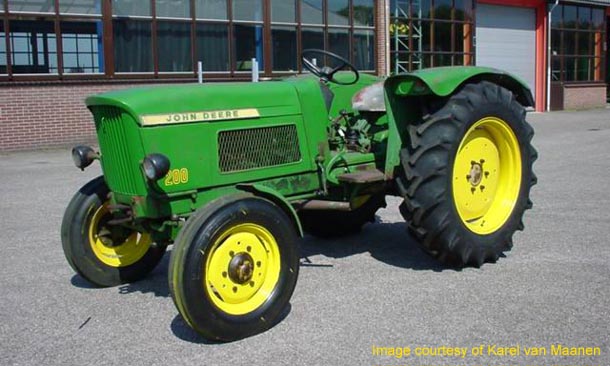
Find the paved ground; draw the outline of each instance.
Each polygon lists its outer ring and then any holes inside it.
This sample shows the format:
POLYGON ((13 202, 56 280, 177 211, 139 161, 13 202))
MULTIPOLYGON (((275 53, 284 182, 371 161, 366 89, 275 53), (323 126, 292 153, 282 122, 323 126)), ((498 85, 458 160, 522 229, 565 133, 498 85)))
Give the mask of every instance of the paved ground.
POLYGON ((307 238, 302 245, 303 265, 289 314, 278 326, 263 334, 231 344, 208 344, 191 331, 177 314, 166 287, 167 257, 147 280, 131 285, 105 289, 93 289, 71 270, 64 258, 58 236, 63 211, 74 191, 101 171, 96 165, 82 173, 73 167, 67 150, 0 155, 0 244, 3 250, 0 260, 0 365, 441 365, 610 365, 610 324, 610 209, 610 109, 602 110, 529 115, 537 134, 534 142, 541 155, 535 166, 540 181, 531 194, 536 208, 526 213, 526 232, 516 234, 514 250, 496 264, 458 271, 444 269, 421 252, 406 233, 397 209, 398 200, 391 200, 389 207, 379 212, 379 223, 366 226, 362 235, 329 242, 307 238), (373 356, 372 347, 429 347, 456 346, 471 348, 483 345, 486 356, 465 358, 373 356), (525 357, 523 346, 544 347, 549 351, 552 344, 601 347, 600 357, 525 357), (488 356, 487 345, 509 346, 520 345, 520 356, 488 356))

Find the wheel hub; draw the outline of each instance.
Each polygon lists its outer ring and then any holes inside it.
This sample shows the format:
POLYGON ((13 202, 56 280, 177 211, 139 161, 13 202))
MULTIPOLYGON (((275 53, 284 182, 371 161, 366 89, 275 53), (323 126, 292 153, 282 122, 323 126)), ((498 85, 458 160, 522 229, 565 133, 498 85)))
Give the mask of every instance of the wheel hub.
POLYGON ((470 184, 474 187, 478 186, 481 182, 483 174, 482 175, 483 172, 482 163, 478 163, 473 161, 472 163, 471 161, 471 168, 469 173, 467 176, 467 178, 470 184))
POLYGON ((251 280, 254 270, 254 261, 250 255, 246 252, 242 252, 235 255, 231 260, 228 267, 228 273, 231 280, 236 283, 240 284, 244 284, 251 280))

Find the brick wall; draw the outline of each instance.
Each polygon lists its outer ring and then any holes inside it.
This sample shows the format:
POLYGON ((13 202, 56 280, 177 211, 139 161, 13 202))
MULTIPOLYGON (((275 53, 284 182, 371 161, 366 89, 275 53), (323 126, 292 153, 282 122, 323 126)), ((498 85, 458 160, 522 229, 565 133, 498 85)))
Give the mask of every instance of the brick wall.
POLYGON ((84 103, 84 99, 89 95, 131 86, 133 85, 101 84, 95 85, 58 85, 4 86, 0 87, 0 152, 5 152, 41 148, 67 146, 79 143, 90 143, 95 141, 95 129, 91 115, 84 103))
POLYGON ((563 104, 564 110, 575 110, 595 108, 602 108, 606 106, 606 84, 596 85, 585 85, 581 86, 577 85, 567 85, 564 85, 563 97, 564 97, 563 104))
POLYGON ((388 73, 386 62, 389 56, 386 49, 386 44, 388 40, 388 26, 386 16, 386 3, 390 0, 381 0, 375 2, 377 7, 376 12, 376 56, 378 75, 387 75, 388 73))

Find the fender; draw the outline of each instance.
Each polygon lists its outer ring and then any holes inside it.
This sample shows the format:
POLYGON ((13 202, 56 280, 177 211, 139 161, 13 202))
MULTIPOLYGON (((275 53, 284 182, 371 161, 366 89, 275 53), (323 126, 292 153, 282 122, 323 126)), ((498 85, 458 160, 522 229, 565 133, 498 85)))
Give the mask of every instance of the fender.
POLYGON ((501 70, 487 67, 463 66, 465 67, 442 67, 419 70, 413 73, 401 74, 390 77, 384 82, 386 105, 390 132, 388 142, 387 157, 384 171, 387 177, 393 177, 395 168, 400 165, 399 153, 403 145, 401 136, 406 136, 408 126, 419 122, 421 117, 413 102, 405 102, 402 98, 425 96, 447 97, 455 93, 465 84, 487 81, 497 84, 511 91, 515 96, 517 101, 524 106, 534 107, 535 103, 530 88, 522 79, 501 70))
POLYGON ((448 96, 452 94, 463 85, 469 83, 475 83, 483 80, 492 82, 501 86, 511 91, 515 96, 518 102, 524 106, 534 107, 535 103, 530 89, 527 84, 523 80, 516 76, 501 70, 485 67, 463 66, 465 67, 443 67, 420 70, 413 73, 396 75, 387 79, 385 83, 386 91, 399 96, 432 95, 443 97, 448 96))
POLYGON ((262 184, 253 183, 255 184, 240 184, 236 186, 237 189, 251 193, 270 200, 283 210, 293 223, 300 237, 305 236, 298 216, 292 205, 287 201, 285 197, 275 190, 262 184))

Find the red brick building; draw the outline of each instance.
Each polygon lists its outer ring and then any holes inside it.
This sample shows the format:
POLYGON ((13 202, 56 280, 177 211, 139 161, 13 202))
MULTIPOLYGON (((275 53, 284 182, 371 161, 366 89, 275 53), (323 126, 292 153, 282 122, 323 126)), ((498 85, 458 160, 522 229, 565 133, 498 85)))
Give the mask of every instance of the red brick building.
POLYGON ((0 152, 63 145, 94 139, 93 123, 82 101, 87 95, 114 89, 148 84, 197 82, 197 62, 202 61, 205 82, 249 80, 254 57, 258 60, 260 76, 264 78, 292 75, 302 70, 300 55, 304 48, 323 48, 346 57, 362 70, 380 75, 412 71, 419 68, 453 65, 484 65, 508 70, 523 78, 534 91, 537 110, 587 108, 605 105, 608 70, 608 23, 610 0, 572 1, 519 0, 168 0, 0 0, 0 152))

